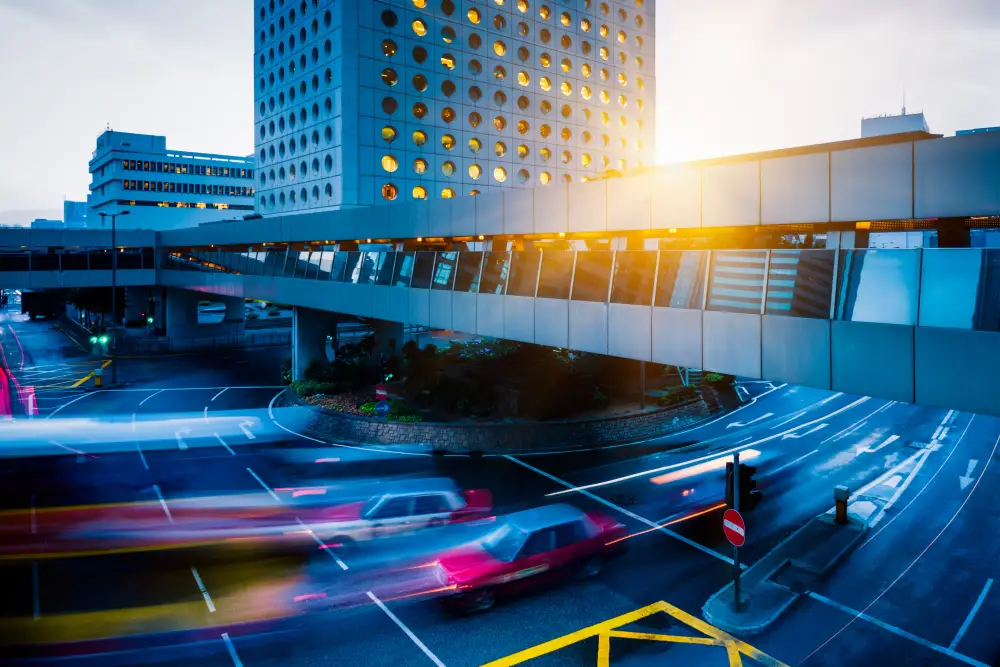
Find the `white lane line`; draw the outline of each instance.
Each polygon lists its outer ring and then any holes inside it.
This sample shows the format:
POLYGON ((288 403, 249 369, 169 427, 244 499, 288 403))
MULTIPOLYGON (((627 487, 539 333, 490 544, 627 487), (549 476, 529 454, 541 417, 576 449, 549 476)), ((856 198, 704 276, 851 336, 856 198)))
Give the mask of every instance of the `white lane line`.
POLYGON ((228 390, 228 386, 224 388, 216 394, 210 399, 210 402, 213 402, 220 396, 228 390))
POLYGON ((157 495, 162 508, 170 523, 174 523, 174 520, 170 511, 167 505, 164 497, 158 485, 154 483, 153 488, 157 495))
POLYGON ((146 403, 149 400, 157 395, 166 391, 166 389, 162 389, 153 392, 153 393, 143 399, 139 404, 140 407, 146 403))
POLYGON ((616 478, 577 487, 563 483, 568 489, 548 494, 546 496, 557 496, 615 484, 620 482, 698 463, 706 460, 721 457, 766 442, 777 439, 800 429, 814 425, 863 403, 869 400, 869 397, 861 397, 853 402, 832 412, 784 431, 744 444, 719 452, 712 453, 695 459, 635 473, 616 478))
POLYGON ((221 636, 227 648, 229 654, 233 661, 235 667, 243 667, 243 665, 227 632, 223 632, 221 636))
POLYGON ((33 591, 33 617, 36 621, 40 619, 40 607, 39 584, 38 562, 33 560, 32 567, 33 591))
POLYGON ((236 454, 220 435, 218 432, 213 434, 222 445, 231 455, 235 456, 236 454))
POLYGON ((868 521, 868 528, 871 529, 878 525, 886 515, 886 514, 905 491, 916 477, 929 457, 930 450, 925 450, 927 454, 918 460, 913 469, 909 472, 901 485, 896 490, 890 498, 873 518, 868 521))
POLYGON ((280 499, 272 489, 249 467, 245 468, 271 496, 275 501, 281 502, 280 499))
POLYGON ((103 392, 105 390, 97 390, 92 392, 86 393, 57 407, 44 418, 49 419, 51 418, 60 411, 68 406, 86 398, 103 392))
POLYGON ((410 638, 437 667, 446 667, 442 661, 404 624, 383 602, 369 590, 366 595, 401 629, 410 638))
POLYGON ((994 581, 991 577, 987 581, 983 589, 962 625, 954 638, 948 648, 954 651, 966 632, 983 603, 994 581))
POLYGON ((847 435, 859 428, 869 419, 875 415, 887 409, 896 403, 896 401, 891 401, 876 409, 864 417, 849 425, 821 442, 820 444, 824 444, 842 435, 847 435))
POLYGON ((207 606, 209 612, 215 612, 216 610, 215 606, 196 568, 192 565, 190 569, 198 588, 202 594, 207 606))
POLYGON ((179 450, 188 450, 188 445, 183 437, 183 435, 189 434, 191 431, 185 428, 180 430, 175 433, 175 437, 177 444, 179 450))
POLYGON ((808 592, 809 597, 817 601, 828 605, 849 615, 866 621, 882 629, 954 659, 958 660, 974 667, 990 667, 986 664, 956 652, 951 648, 946 648, 902 629, 868 615, 862 611, 858 611, 815 592, 808 592))
POLYGON ((332 548, 327 548, 327 546, 315 533, 311 527, 306 524, 297 516, 296 520, 300 526, 310 534, 317 543, 319 547, 328 553, 337 563, 340 568, 345 571, 349 569, 348 565, 336 554, 332 548))
MULTIPOLYGON (((695 548, 713 557, 732 565, 732 559, 704 546, 661 525, 621 507, 582 488, 576 488, 567 482, 561 479, 510 455, 504 455, 503 457, 553 481, 565 487, 576 490, 587 497, 636 520, 646 525, 695 548)), ((746 563, 741 563, 742 570, 747 567, 746 563)))
POLYGON ((208 405, 204 407, 203 415, 203 419, 206 423, 209 422, 208 413, 208 405))
MULTIPOLYGON (((142 463, 144 467, 147 471, 150 469, 148 463, 141 447, 140 443, 137 439, 135 442, 136 449, 138 453, 142 463)), ((136 414, 133 412, 131 422, 131 429, 134 434, 136 431, 136 414)))
POLYGON ((786 469, 791 467, 819 451, 820 450, 816 449, 810 452, 799 457, 785 464, 761 477, 769 477, 778 473, 786 469))

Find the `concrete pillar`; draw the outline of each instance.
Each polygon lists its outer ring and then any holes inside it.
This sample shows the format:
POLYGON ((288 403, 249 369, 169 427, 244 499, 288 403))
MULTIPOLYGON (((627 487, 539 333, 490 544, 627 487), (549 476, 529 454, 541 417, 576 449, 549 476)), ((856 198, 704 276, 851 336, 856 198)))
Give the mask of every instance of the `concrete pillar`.
POLYGON ((166 335, 171 338, 197 338, 202 337, 198 322, 198 302, 203 297, 201 293, 181 289, 167 288, 164 294, 165 301, 166 335))
POLYGON ((213 297, 212 300, 224 303, 226 307, 226 313, 223 321, 220 326, 223 328, 224 335, 236 335, 245 333, 245 307, 246 303, 244 297, 238 297, 225 296, 221 297, 213 297))
POLYGON ((153 291, 149 288, 145 287, 126 287, 125 306, 125 317, 128 324, 145 324, 143 318, 147 309, 148 300, 153 291))
POLYGON ((400 354, 404 342, 403 337, 404 327, 403 323, 373 319, 368 322, 373 327, 374 343, 371 359, 374 363, 379 363, 383 355, 387 359, 400 354))
POLYGON ((328 361, 327 352, 327 336, 331 331, 339 316, 332 312, 301 307, 293 307, 292 334, 292 380, 303 380, 305 372, 311 363, 318 360, 324 362, 328 361))

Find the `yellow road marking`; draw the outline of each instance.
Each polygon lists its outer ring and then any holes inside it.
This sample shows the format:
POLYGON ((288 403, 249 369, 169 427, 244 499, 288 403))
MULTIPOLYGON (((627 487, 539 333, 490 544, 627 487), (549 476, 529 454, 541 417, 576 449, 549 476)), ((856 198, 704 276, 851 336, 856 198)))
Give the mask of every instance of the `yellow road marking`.
POLYGON ((78 341, 61 326, 56 327, 63 333, 82 351, 88 353, 91 351, 86 350, 78 341))
POLYGON ((520 664, 593 637, 598 637, 597 667, 608 667, 610 663, 610 641, 612 637, 679 643, 695 644, 725 647, 731 667, 742 667, 742 656, 746 656, 768 667, 788 667, 786 664, 746 643, 664 601, 660 601, 639 609, 588 627, 488 663, 481 667, 508 667, 520 664), (657 613, 665 613, 689 627, 702 633, 705 637, 694 637, 632 632, 617 629, 657 613))
MULTIPOLYGON (((92 378, 94 374, 92 370, 89 374, 78 380, 69 387, 76 388, 92 378)), ((112 362, 112 360, 106 360, 102 363, 101 368, 102 370, 108 367, 112 362)))

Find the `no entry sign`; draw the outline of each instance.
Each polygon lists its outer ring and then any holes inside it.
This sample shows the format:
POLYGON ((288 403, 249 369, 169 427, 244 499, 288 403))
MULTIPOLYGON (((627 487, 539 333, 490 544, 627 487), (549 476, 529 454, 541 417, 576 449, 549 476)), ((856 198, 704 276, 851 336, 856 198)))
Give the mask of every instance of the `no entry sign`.
POLYGON ((724 513, 723 520, 723 528, 725 535, 732 545, 736 547, 742 547, 745 542, 745 524, 742 516, 736 510, 730 509, 724 513))
POLYGON ((387 401, 388 397, 387 389, 384 384, 376 384, 376 401, 387 401))

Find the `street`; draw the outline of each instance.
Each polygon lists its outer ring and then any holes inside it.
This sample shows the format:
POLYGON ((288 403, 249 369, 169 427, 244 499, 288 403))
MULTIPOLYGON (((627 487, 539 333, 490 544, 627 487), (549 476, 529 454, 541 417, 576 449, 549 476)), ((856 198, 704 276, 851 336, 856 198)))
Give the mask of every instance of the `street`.
MULTIPOLYGON (((38 654, 21 646, 25 636, 56 643, 80 665, 185 664, 190 667, 245 665, 484 665, 567 635, 565 646, 532 656, 532 665, 591 665, 600 643, 586 628, 661 602, 697 618, 706 599, 732 580, 732 550, 722 532, 723 466, 735 450, 756 469, 764 502, 746 517, 747 537, 741 561, 751 565, 811 518, 833 508, 833 487, 844 484, 853 492, 875 482, 893 490, 872 506, 867 535, 851 554, 762 634, 739 638, 761 653, 743 653, 742 664, 833 665, 995 665, 999 655, 1000 591, 991 583, 1000 577, 1000 536, 994 528, 1000 493, 996 456, 1000 425, 994 418, 793 386, 759 383, 743 407, 678 433, 643 442, 588 451, 440 457, 403 448, 377 448, 315 441, 301 431, 300 408, 279 408, 282 347, 117 360, 121 388, 83 392, 96 363, 51 323, 4 315, 0 341, 11 397, 31 386, 38 413, 29 415, 17 401, 0 430, 21 434, 67 424, 85 424, 56 438, 39 435, 35 456, 4 457, 0 467, 0 508, 26 517, 25 534, 53 508, 114 503, 156 503, 167 521, 185 499, 229 493, 276 495, 323 479, 347 486, 366 477, 452 478, 460 489, 489 489, 496 516, 560 502, 611 516, 626 526, 628 550, 595 578, 553 583, 498 602, 488 613, 457 615, 421 596, 392 600, 369 588, 367 604, 304 613, 292 601, 307 583, 335 586, 369 569, 364 552, 320 548, 305 534, 303 548, 275 554, 250 549, 220 558, 208 551, 111 551, 49 557, 41 553, 2 558, 4 635, 11 655, 26 660, 38 654), (158 423, 165 415, 184 416, 209 426, 168 433, 151 445, 137 435, 123 447, 100 449, 102 425, 116 419, 131 427, 158 423), (304 449, 325 463, 284 463, 280 453, 304 449), (215 427, 229 414, 239 418, 222 432, 215 427)), ((610 640, 610 665, 657 664, 673 656, 679 664, 740 664, 740 654, 712 645, 616 637, 610 640)), ((641 632, 698 633, 678 615, 657 611, 628 626, 641 632)))

